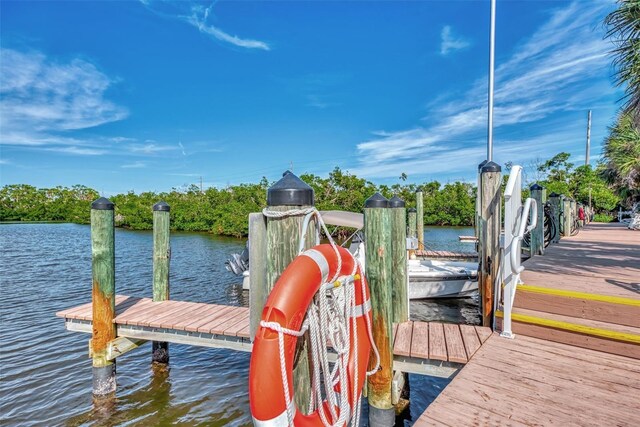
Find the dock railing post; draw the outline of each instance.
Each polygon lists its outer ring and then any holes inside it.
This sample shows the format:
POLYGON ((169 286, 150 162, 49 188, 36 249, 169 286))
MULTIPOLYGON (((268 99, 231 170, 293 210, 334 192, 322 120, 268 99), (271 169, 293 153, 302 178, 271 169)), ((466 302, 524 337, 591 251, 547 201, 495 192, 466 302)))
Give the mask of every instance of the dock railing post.
POLYGON ((501 166, 489 160, 481 169, 480 204, 480 232, 479 275, 478 279, 480 296, 480 307, 483 326, 493 327, 493 289, 495 281, 499 280, 500 252, 501 210, 501 166))
POLYGON ((536 255, 544 255, 544 211, 543 194, 544 188, 535 182, 530 188, 531 197, 536 201, 537 209, 537 225, 530 233, 530 256, 532 258, 536 255))
MULTIPOLYGON (((165 201, 161 201, 153 205, 153 285, 152 283, 153 291, 152 296, 154 302, 166 301, 170 299, 170 283, 169 279, 171 254, 170 243, 170 207, 165 201)), ((169 347, 167 342, 160 342, 152 341, 152 362, 159 364, 169 364, 169 347)))
POLYGON ((114 219, 114 204, 103 196, 91 204, 91 237, 92 259, 92 331, 91 350, 93 369, 93 395, 99 397, 111 395, 116 389, 116 380, 115 361, 107 360, 107 349, 109 342, 116 338, 116 327, 113 321, 115 317, 115 242, 114 219))
POLYGON ((560 195, 552 191, 549 196, 549 202, 551 207, 552 213, 552 220, 553 224, 552 227, 555 231, 555 233, 552 237, 552 243, 558 243, 560 240, 560 205, 561 201, 560 199, 560 195))
POLYGON ((564 216, 563 220, 564 224, 563 237, 567 237, 571 236, 572 221, 571 198, 565 197, 563 204, 563 212, 564 216))
MULTIPOLYGON (((395 421, 395 412, 392 399, 393 361, 393 351, 392 328, 393 319, 392 298, 392 251, 390 227, 391 213, 388 207, 388 200, 380 194, 376 193, 364 202, 364 227, 366 243, 365 248, 365 273, 370 288, 372 308, 372 327, 373 339, 380 355, 380 367, 376 373, 368 377, 367 388, 367 394, 369 405, 369 425, 373 427, 384 427, 393 426, 395 421)), ((372 354, 369 364, 369 369, 373 368, 376 358, 372 354)))
POLYGON ((484 165, 489 161, 485 160, 478 165, 477 179, 476 196, 475 215, 475 219, 474 228, 476 240, 476 249, 478 252, 480 251, 479 244, 481 233, 482 222, 481 211, 481 201, 482 189, 481 172, 484 165))
MULTIPOLYGON (((264 308, 267 297, 285 268, 298 256, 298 251, 305 214, 281 216, 267 216, 266 239, 267 274, 266 289, 262 294, 264 301, 251 301, 264 308)), ((314 207, 314 190, 290 171, 286 171, 281 179, 267 190, 267 211, 272 212, 285 212, 293 210, 306 210, 314 207)), ((296 407, 305 414, 309 412, 310 386, 311 382, 308 349, 308 333, 299 339, 297 363, 294 367, 293 374, 293 384, 296 407)), ((316 245, 316 232, 315 221, 311 220, 309 224, 305 238, 305 250, 316 245)))
MULTIPOLYGON (((417 212, 415 208, 409 208, 408 211, 408 228, 407 237, 414 239, 417 243, 417 216, 416 212, 417 212)), ((408 254, 409 258, 415 258, 415 249, 411 249, 408 254)))
POLYGON ((395 195, 389 201, 389 206, 391 222, 391 232, 392 270, 391 277, 392 281, 393 321, 395 323, 405 322, 409 320, 409 307, 408 284, 406 230, 406 213, 405 202, 395 195))
POLYGON ((416 208, 417 230, 416 228, 418 243, 418 251, 425 251, 424 240, 424 204, 423 193, 420 188, 416 193, 416 208))

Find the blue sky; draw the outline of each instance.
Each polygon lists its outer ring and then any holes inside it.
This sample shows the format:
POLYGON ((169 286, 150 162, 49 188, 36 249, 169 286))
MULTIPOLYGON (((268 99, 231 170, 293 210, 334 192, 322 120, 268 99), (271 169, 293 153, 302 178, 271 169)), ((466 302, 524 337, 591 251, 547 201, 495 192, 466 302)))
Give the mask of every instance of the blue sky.
MULTIPOLYGON (((377 183, 395 184, 405 172, 409 182, 474 180, 477 164, 485 158, 489 12, 489 1, 422 1, 400 2, 279 1, 207 2, 145 0, 88 2, 28 1, 1 1, 0 184, 25 183, 42 186, 85 184, 107 194, 129 191, 164 191, 192 183, 216 186, 277 179, 291 165, 296 174, 313 173, 324 176, 336 166, 377 183)), ((495 161, 528 165, 562 151, 571 152, 576 163, 584 161, 587 109, 593 109, 592 162, 597 161, 603 139, 617 112, 621 92, 612 85, 609 42, 603 40, 602 19, 614 4, 604 1, 555 2, 498 0, 496 35, 495 161)))

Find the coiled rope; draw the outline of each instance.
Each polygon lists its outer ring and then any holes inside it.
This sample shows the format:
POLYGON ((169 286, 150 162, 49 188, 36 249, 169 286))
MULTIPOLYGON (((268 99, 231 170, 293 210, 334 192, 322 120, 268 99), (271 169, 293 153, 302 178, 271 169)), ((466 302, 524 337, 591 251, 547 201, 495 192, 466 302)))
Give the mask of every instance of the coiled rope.
MULTIPOLYGON (((320 244, 320 228, 324 231, 338 259, 338 266, 333 277, 321 286, 307 312, 307 316, 299 331, 288 329, 276 322, 261 321, 260 325, 278 333, 280 368, 283 383, 288 423, 293 426, 293 414, 285 364, 284 343, 284 334, 300 338, 309 330, 310 347, 313 364, 312 389, 309 405, 312 411, 319 407, 319 415, 324 427, 343 426, 351 419, 351 424, 358 427, 361 411, 358 372, 358 357, 353 358, 355 363, 352 396, 354 406, 353 413, 349 405, 349 391, 347 374, 351 351, 358 355, 357 324, 357 317, 351 314, 356 306, 356 289, 354 283, 358 279, 357 270, 363 271, 359 261, 349 252, 354 262, 354 267, 349 276, 339 276, 342 265, 342 259, 338 247, 327 228, 318 210, 314 207, 282 211, 275 211, 265 208, 262 213, 269 218, 281 218, 306 215, 300 239, 299 254, 303 252, 306 228, 311 218, 316 217, 316 244, 320 244), (327 342, 331 344, 338 356, 332 370, 329 365, 327 342), (328 406, 333 423, 329 421, 322 405, 325 397, 328 401, 328 406), (350 347, 352 329, 354 336, 354 348, 350 347), (339 383, 340 394, 336 395, 335 388, 339 383), (353 322, 350 329, 349 321, 353 322)), ((363 311, 369 341, 376 357, 376 363, 373 369, 366 372, 367 377, 373 374, 379 369, 380 355, 373 339, 370 315, 363 311)), ((364 278, 361 282, 362 301, 366 301, 366 290, 364 278)))

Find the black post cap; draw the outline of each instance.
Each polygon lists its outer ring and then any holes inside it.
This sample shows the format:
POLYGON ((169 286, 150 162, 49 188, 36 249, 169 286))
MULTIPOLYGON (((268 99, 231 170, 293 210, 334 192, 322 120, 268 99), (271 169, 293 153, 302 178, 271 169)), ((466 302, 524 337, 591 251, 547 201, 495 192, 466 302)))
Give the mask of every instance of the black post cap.
POLYGON ((496 163, 492 161, 487 161, 480 169, 482 173, 497 172, 501 172, 501 166, 496 163))
POLYGON ((285 171, 282 178, 267 190, 267 206, 314 206, 314 192, 312 188, 290 171, 285 171))
POLYGON ((378 192, 376 192, 376 193, 366 200, 364 206, 366 208, 385 208, 389 207, 389 203, 388 199, 387 199, 378 192))
POLYGON ((170 211, 170 205, 163 201, 160 201, 153 205, 153 211, 157 211, 168 212, 170 211))
POLYGON ((544 190, 544 187, 543 187, 537 183, 534 183, 530 188, 531 191, 539 191, 544 190))
POLYGON ((406 204, 405 203, 404 201, 397 196, 393 196, 388 202, 388 206, 391 208, 404 208, 406 204))
POLYGON ((549 194, 549 197, 560 197, 560 195, 554 192, 553 192, 549 194))
POLYGON ((488 160, 483 160, 478 166, 478 171, 482 171, 482 169, 488 162, 488 160))
POLYGON ((417 212, 416 208, 409 208, 408 211, 408 213, 417 213, 417 212))
POLYGON ((91 204, 91 209, 96 210, 114 210, 114 203, 104 197, 100 197, 91 204))

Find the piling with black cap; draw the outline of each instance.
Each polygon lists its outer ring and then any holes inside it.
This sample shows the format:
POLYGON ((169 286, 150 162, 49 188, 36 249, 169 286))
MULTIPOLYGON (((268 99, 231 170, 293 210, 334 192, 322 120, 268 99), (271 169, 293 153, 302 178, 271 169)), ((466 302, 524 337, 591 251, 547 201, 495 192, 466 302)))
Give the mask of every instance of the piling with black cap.
MULTIPOLYGON (((367 395, 369 404, 369 425, 376 427, 385 427, 393 425, 395 418, 395 412, 392 400, 393 356, 392 324, 393 320, 392 295, 393 257, 391 223, 391 211, 388 200, 379 193, 376 193, 364 202, 364 227, 366 243, 365 248, 365 274, 370 288, 372 311, 372 327, 373 339, 380 355, 380 367, 376 373, 368 377, 367 395)), ((371 354, 368 370, 372 369, 377 357, 371 354)))
POLYGON ((537 208, 535 213, 537 220, 536 227, 530 231, 530 256, 533 257, 537 255, 544 255, 544 211, 543 196, 544 188, 536 182, 530 188, 530 195, 536 202, 537 208))
POLYGON ((391 224, 392 276, 392 293, 393 323, 405 322, 409 320, 408 276, 407 267, 406 213, 405 202, 396 195, 389 200, 389 205, 391 224))
POLYGON ((480 185, 478 189, 480 193, 479 204, 479 275, 478 279, 481 305, 481 313, 483 326, 493 327, 493 287, 499 274, 500 256, 500 246, 499 242, 501 229, 501 207, 502 203, 501 184, 501 166, 494 162, 488 161, 483 163, 480 170, 480 185))
MULTIPOLYGON (((265 288, 259 292, 252 304, 258 304, 259 307, 263 307, 270 292, 284 270, 298 254, 299 243, 305 214, 300 213, 295 215, 288 215, 280 217, 267 216, 266 237, 267 279, 264 284, 265 288)), ((272 212, 303 211, 314 207, 314 193, 313 189, 290 171, 286 171, 280 180, 267 190, 267 211, 272 212)), ((298 354, 297 363, 294 367, 294 391, 296 405, 303 413, 307 413, 309 408, 310 386, 311 381, 308 356, 308 336, 301 340, 298 354)), ((315 246, 315 223, 313 219, 309 224, 305 237, 305 250, 315 246)))
POLYGON ((114 220, 114 204, 102 196, 91 204, 91 237, 92 259, 92 331, 91 350, 93 369, 93 394, 97 397, 109 396, 115 392, 116 386, 116 380, 115 361, 107 360, 107 348, 109 343, 116 338, 116 328, 113 322, 115 315, 115 243, 114 220))
MULTIPOLYGON (((169 280, 171 252, 170 245, 170 207, 165 201, 160 201, 153 206, 153 280, 152 288, 153 290, 153 301, 158 302, 165 301, 170 299, 170 284, 169 280)), ((160 364, 167 364, 169 361, 169 347, 167 342, 154 342, 152 344, 152 362, 160 364)))
POLYGON ((424 251, 425 248, 424 243, 424 204, 423 193, 420 187, 416 192, 416 207, 417 229, 418 247, 418 251, 424 251))

